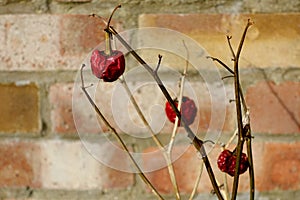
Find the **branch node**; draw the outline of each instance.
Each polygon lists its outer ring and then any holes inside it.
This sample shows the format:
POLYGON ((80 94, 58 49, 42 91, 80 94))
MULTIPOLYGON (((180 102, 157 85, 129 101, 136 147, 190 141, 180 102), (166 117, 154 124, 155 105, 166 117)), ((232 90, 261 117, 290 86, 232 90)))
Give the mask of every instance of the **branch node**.
POLYGON ((231 34, 230 36, 228 35, 226 36, 228 40, 231 40, 232 38, 231 34))
POLYGON ((234 59, 236 57, 231 43, 232 36, 228 36, 227 34, 227 40, 231 53, 234 59))
POLYGON ((160 66, 162 58, 162 55, 158 54, 158 63, 155 70, 154 71, 155 74, 157 74, 157 72, 160 66))

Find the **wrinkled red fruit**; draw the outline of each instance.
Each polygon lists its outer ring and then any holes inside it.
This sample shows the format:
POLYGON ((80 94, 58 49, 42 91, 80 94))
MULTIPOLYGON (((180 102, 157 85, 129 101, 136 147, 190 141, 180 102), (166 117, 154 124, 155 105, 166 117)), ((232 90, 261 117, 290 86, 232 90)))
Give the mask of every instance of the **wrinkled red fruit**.
MULTIPOLYGON (((184 96, 182 100, 181 111, 181 117, 185 119, 186 124, 189 125, 193 123, 197 113, 197 108, 193 100, 188 98, 184 96)), ((168 119, 173 123, 175 123, 176 115, 175 110, 174 112, 169 102, 166 102, 165 109, 166 114, 168 119)), ((176 107, 178 106, 178 102, 176 99, 175 102, 176 107)), ((179 120, 178 126, 180 125, 180 121, 179 120)))
POLYGON ((106 55, 104 51, 100 51, 96 49, 92 53, 90 60, 92 71, 95 76, 100 79, 103 79, 103 81, 108 82, 112 82, 116 80, 124 73, 125 67, 125 60, 124 56, 122 52, 117 50, 113 50, 110 55, 106 55))
MULTIPOLYGON (((232 152, 228 150, 224 150, 219 156, 217 162, 217 164, 220 170, 230 175, 230 176, 234 176, 235 172, 236 159, 237 157, 232 152)), ((247 155, 244 153, 242 153, 241 158, 240 165, 239 174, 243 174, 248 169, 249 165, 247 155)))

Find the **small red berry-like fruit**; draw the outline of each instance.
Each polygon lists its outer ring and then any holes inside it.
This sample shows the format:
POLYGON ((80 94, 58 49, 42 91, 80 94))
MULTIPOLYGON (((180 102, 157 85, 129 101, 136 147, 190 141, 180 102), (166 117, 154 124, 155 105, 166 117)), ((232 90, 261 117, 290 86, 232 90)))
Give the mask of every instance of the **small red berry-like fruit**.
POLYGON ((217 162, 218 167, 222 172, 226 172, 228 171, 229 161, 232 156, 232 152, 228 150, 225 149, 219 156, 217 162))
MULTIPOLYGON (((230 176, 234 176, 235 172, 236 159, 237 159, 236 155, 232 152, 226 149, 223 151, 222 151, 218 158, 217 163, 218 166, 221 171, 226 173, 230 175, 230 176)), ((240 164, 239 174, 243 174, 248 169, 249 165, 248 159, 246 154, 242 152, 240 164)))
POLYGON ((92 53, 90 61, 93 74, 98 78, 101 79, 106 82, 112 82, 116 80, 124 73, 125 69, 125 60, 124 56, 122 52, 117 50, 113 50, 109 55, 104 52, 106 51, 100 51, 96 49, 92 53))
MULTIPOLYGON (((197 108, 193 100, 183 95, 181 109, 181 118, 184 118, 186 125, 189 125, 193 123, 197 113, 197 108)), ((175 111, 172 108, 170 103, 168 102, 166 102, 165 109, 166 114, 168 119, 173 123, 175 123, 176 115, 175 111)), ((178 102, 176 99, 174 100, 176 107, 178 106, 178 102)), ((178 126, 180 125, 180 121, 179 120, 178 126)))
POLYGON ((112 82, 116 80, 124 73, 125 69, 125 60, 124 56, 122 52, 117 50, 112 50, 111 43, 111 39, 112 35, 109 31, 110 22, 113 15, 117 8, 121 7, 119 4, 113 11, 110 17, 105 30, 105 38, 106 44, 105 49, 104 51, 94 50, 92 53, 90 60, 92 71, 92 72, 97 78, 102 79, 106 82, 112 82))
MULTIPOLYGON (((247 171, 247 170, 249 166, 248 158, 247 157, 245 153, 242 153, 240 163, 239 170, 239 174, 242 174, 247 171)), ((232 156, 229 163, 230 163, 228 170, 228 172, 227 172, 230 176, 234 176, 235 172, 236 161, 237 157, 236 156, 232 156)))

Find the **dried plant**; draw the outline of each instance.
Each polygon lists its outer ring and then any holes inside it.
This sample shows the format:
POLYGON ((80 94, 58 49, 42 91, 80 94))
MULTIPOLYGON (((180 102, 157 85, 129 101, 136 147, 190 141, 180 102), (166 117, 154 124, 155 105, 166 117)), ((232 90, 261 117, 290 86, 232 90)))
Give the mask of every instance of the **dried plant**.
MULTIPOLYGON (((100 17, 107 25, 105 29, 106 39, 106 51, 95 50, 92 62, 92 71, 97 77, 107 82, 114 81, 118 79, 125 89, 129 97, 132 104, 143 123, 150 133, 153 140, 162 152, 165 159, 176 199, 181 199, 180 193, 177 182, 171 158, 171 154, 179 122, 184 127, 188 137, 195 148, 200 154, 204 165, 208 173, 214 192, 219 199, 229 199, 230 194, 228 190, 227 177, 226 173, 224 173, 224 184, 220 185, 216 178, 203 144, 207 142, 197 137, 190 127, 186 117, 183 117, 181 110, 184 91, 183 90, 189 63, 189 51, 183 40, 183 44, 186 50, 186 64, 180 82, 180 89, 178 97, 179 102, 175 102, 172 98, 158 74, 162 60, 162 56, 158 54, 158 64, 154 69, 149 65, 144 60, 110 24, 111 15, 108 22, 101 17, 93 14, 92 16, 100 17), (171 136, 169 145, 165 148, 150 126, 137 102, 129 88, 123 75, 123 58, 113 52, 110 42, 113 36, 118 40, 152 77, 155 81, 169 104, 176 115, 176 119, 174 123, 174 128, 171 136), (112 62, 111 58, 113 61, 118 60, 118 62, 112 62)), ((231 36, 226 36, 232 56, 233 64, 233 69, 217 58, 213 57, 208 57, 222 66, 231 74, 229 77, 234 78, 234 86, 236 111, 237 129, 233 134, 229 141, 223 146, 223 150, 228 148, 228 146, 233 140, 237 139, 237 144, 233 152, 231 152, 228 158, 235 165, 230 174, 224 167, 224 171, 233 176, 234 178, 231 196, 232 200, 236 199, 239 182, 239 178, 241 171, 242 162, 247 162, 246 171, 249 166, 250 188, 250 199, 253 200, 255 192, 253 163, 251 143, 252 138, 250 125, 249 112, 244 97, 239 78, 239 60, 242 49, 248 28, 254 23, 249 20, 248 21, 239 44, 237 51, 235 52, 231 44, 231 36), (247 153, 246 161, 242 152, 246 141, 247 153)), ((122 148, 126 151, 130 159, 137 170, 138 174, 145 183, 159 199, 165 199, 153 185, 146 176, 130 152, 120 135, 105 117, 90 96, 86 89, 84 82, 83 71, 85 64, 83 64, 81 70, 81 88, 98 115, 105 124, 112 132, 120 143, 122 148)), ((200 179, 202 173, 203 165, 199 165, 199 175, 189 199, 193 199, 197 189, 200 179)), ((119 4, 112 13, 121 6, 119 4)))

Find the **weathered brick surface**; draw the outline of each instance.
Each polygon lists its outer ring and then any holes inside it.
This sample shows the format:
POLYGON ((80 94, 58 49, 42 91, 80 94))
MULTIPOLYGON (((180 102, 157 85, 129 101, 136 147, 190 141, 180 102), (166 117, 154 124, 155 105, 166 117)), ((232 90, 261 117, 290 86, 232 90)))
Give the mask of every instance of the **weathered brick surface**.
MULTIPOLYGON (((173 154, 178 158, 173 163, 174 168, 178 185, 181 192, 189 194, 193 189, 196 179, 200 172, 202 162, 198 154, 193 146, 188 147, 186 146, 175 146, 173 154)), ((152 181, 154 185, 160 192, 172 194, 173 192, 173 187, 170 181, 168 170, 166 167, 147 173, 147 177, 152 181)), ((157 152, 149 156, 145 154, 144 159, 144 164, 146 169, 157 168, 161 166, 165 166, 165 161, 162 155, 157 148, 150 148, 145 150, 144 154, 152 151, 156 151, 157 152)), ((219 183, 223 183, 223 174, 218 168, 216 162, 218 156, 221 151, 218 147, 209 152, 209 159, 215 175, 219 183)), ((204 165, 200 181, 197 190, 200 193, 210 193, 213 189, 208 174, 204 165)), ((246 172, 246 174, 240 176, 239 192, 244 192, 248 190, 248 186, 249 180, 246 172)), ((231 187, 233 179, 228 176, 229 187, 231 187)))
POLYGON ((39 102, 39 93, 37 85, 33 84, 18 85, 14 84, 0 84, 0 97, 1 101, 0 106, 0 131, 4 133, 38 133, 40 129, 40 120, 39 118, 40 114, 39 107, 40 109, 39 102))
POLYGON ((51 108, 52 129, 54 132, 61 133, 76 133, 76 130, 72 114, 72 93, 73 85, 71 84, 55 84, 50 87, 49 100, 50 100, 51 108))
MULTIPOLYGON (((298 190, 300 179, 298 173, 300 165, 300 158, 297 153, 297 150, 299 146, 298 142, 293 143, 275 142, 253 142, 253 153, 256 189, 261 192, 275 190, 298 190)), ((173 163, 180 191, 184 193, 189 193, 192 189, 200 168, 200 160, 193 147, 188 148, 175 146, 174 152, 179 158, 173 163)), ((154 185, 160 192, 172 194, 173 192, 173 188, 170 181, 167 168, 160 168, 166 165, 165 164, 164 158, 157 148, 153 147, 145 150, 143 160, 145 168, 149 170, 152 169, 159 169, 148 173, 147 172, 147 177, 152 181, 154 185), (150 152, 156 152, 151 155, 146 155, 150 152)), ((209 153, 210 162, 216 177, 220 184, 224 183, 223 174, 217 167, 216 161, 221 151, 218 146, 209 153)), ((205 168, 204 166, 198 190, 199 193, 209 193, 212 189, 211 183, 205 168)), ((249 182, 248 171, 246 173, 240 176, 239 192, 249 192, 249 182)), ((233 178, 229 176, 227 177, 230 191, 232 188, 233 178)), ((233 150, 234 146, 230 146, 230 150, 233 150)), ((246 152, 246 145, 244 148, 244 152, 246 152)))
MULTIPOLYGON (((96 149, 90 154, 80 141, 56 140, 48 140, 40 141, 30 140, 24 141, 8 140, 0 141, 0 154, 1 158, 0 163, 0 187, 25 187, 27 186, 35 188, 56 189, 96 189, 126 188, 131 186, 134 182, 134 174, 120 171, 129 167, 128 158, 118 151, 112 149, 108 152, 102 152, 108 150, 96 144, 96 149), (110 160, 104 165, 104 160, 110 156, 110 160), (96 156, 101 162, 95 159, 96 156)), ((86 143, 86 148, 95 148, 95 144, 86 143)))
MULTIPOLYGON (((15 140, 2 139, 0 143, 0 187, 7 189, 23 187, 42 188, 46 196, 48 191, 65 190, 75 193, 79 190, 107 191, 118 188, 123 192, 129 187, 133 187, 133 195, 141 186, 134 187, 136 175, 120 171, 131 167, 127 157, 115 149, 110 148, 105 144, 97 144, 91 145, 95 153, 89 154, 79 140, 51 139, 52 132, 62 134, 75 134, 79 131, 82 140, 85 133, 98 133, 109 130, 97 118, 94 111, 81 91, 74 92, 73 83, 65 82, 62 77, 58 77, 59 83, 53 83, 51 78, 49 94, 47 88, 42 88, 42 96, 39 91, 41 84, 0 84, 0 133, 16 133, 37 133, 41 130, 40 113, 48 119, 46 112, 50 106, 51 122, 45 123, 53 126, 49 130, 50 138, 40 138, 24 139, 25 135, 15 140), (105 156, 105 161, 110 163, 108 167, 95 160, 92 156, 105 156), (50 103, 50 105, 38 105, 39 102, 50 103), (39 110, 41 106, 46 106, 46 109, 39 110), (48 100, 38 98, 49 97, 48 100)), ((256 23, 249 29, 241 60, 241 67, 293 67, 298 68, 300 64, 298 53, 299 49, 299 14, 276 14, 226 15, 197 14, 175 15, 147 14, 139 16, 139 27, 151 26, 171 28, 183 33, 199 42, 210 54, 230 63, 230 54, 225 35, 229 34, 233 36, 232 43, 236 48, 248 16, 256 23)), ((25 74, 19 71, 34 71, 36 77, 40 70, 77 70, 89 51, 103 40, 103 24, 100 19, 89 18, 85 15, 32 15, 3 15, 0 20, 0 71, 14 71, 14 78, 25 74)), ((280 83, 251 81, 254 85, 247 88, 246 99, 251 111, 251 118, 253 133, 265 134, 254 139, 253 150, 257 192, 282 190, 289 191, 299 190, 300 180, 298 175, 300 159, 297 153, 299 142, 293 142, 293 133, 300 133, 299 123, 300 119, 299 106, 299 83, 296 79, 297 69, 286 72, 292 73, 294 82, 289 81, 280 83), (285 134, 286 143, 279 141, 277 134, 285 134), (271 140, 265 133, 273 134, 271 140)), ((201 69, 214 69, 211 61, 206 59, 202 52, 195 52, 190 48, 190 56, 201 56, 201 65, 194 65, 197 73, 188 73, 189 81, 184 93, 197 101, 198 111, 196 121, 191 127, 200 135, 208 129, 230 132, 234 126, 234 105, 227 102, 233 98, 232 87, 225 88, 225 103, 219 94, 222 90, 220 82, 214 80, 209 72, 205 74, 201 69), (210 92, 203 83, 219 85, 210 92), (212 116, 212 104, 211 100, 215 100, 216 114, 212 116), (217 123, 221 123, 221 129, 217 128, 217 123), (199 74, 201 81, 195 81, 199 74)), ((97 87, 95 98, 98 105, 108 119, 119 132, 125 132, 134 137, 149 136, 124 92, 119 90, 119 85, 95 82, 94 86, 87 89, 94 98, 93 87, 97 87)), ((156 132, 170 133, 173 125, 165 119, 164 110, 165 99, 153 81, 148 82, 144 73, 132 73, 135 78, 126 77, 140 106, 156 132)), ((147 42, 167 45, 172 49, 179 47, 181 59, 160 49, 163 56, 162 65, 159 72, 171 93, 172 97, 176 97, 178 83, 165 66, 181 70, 185 65, 186 51, 181 40, 177 41, 168 35, 162 39, 162 35, 149 35, 155 38, 138 37, 139 45, 148 45, 147 42), (170 78, 173 82, 167 83, 170 78)), ((193 147, 188 148, 176 146, 173 152, 180 157, 173 162, 179 187, 182 193, 190 193, 199 171, 201 161, 193 147)), ((142 164, 145 169, 159 169, 146 173, 154 185, 164 194, 171 194, 173 191, 166 168, 160 168, 165 161, 159 152, 148 156, 142 155, 142 164)), ((70 8, 70 12, 86 11, 91 5, 76 3, 89 0, 59 0, 50 2, 50 10, 70 8)), ((222 174, 216 166, 216 159, 221 151, 218 147, 208 154, 218 182, 223 183, 222 174)), ((213 190, 205 168, 197 192, 208 194, 213 190)), ((157 64, 157 50, 146 49, 142 54, 153 67, 157 64)), ((248 173, 240 177, 239 192, 249 192, 248 173)), ((11 12, 32 12, 38 8, 29 8, 32 2, 18 4, 18 9, 26 4, 23 11, 12 10, 11 12)), ((0 12, 12 6, 15 1, 10 1, 5 7, 0 7, 0 12)), ((131 18, 127 27, 133 26, 136 20, 131 18)), ((149 148, 142 153, 148 153, 158 148, 149 148)), ((283 74, 282 79, 291 79, 290 75, 283 74)), ((120 11, 122 16, 128 17, 126 11, 120 11)), ((120 31, 120 23, 116 22, 116 28, 120 31)), ((228 177, 230 188, 233 179, 228 177)), ((134 67, 128 66, 127 73, 134 67)), ((137 148, 144 148, 144 143, 137 148)), ((179 132, 185 132, 182 127, 179 132)), ((135 139, 128 139, 134 143, 135 139)), ((4 198, 1 192, 0 199, 4 198)), ((37 80, 43 82, 49 80, 37 80)))
MULTIPOLYGON (((93 151, 95 154, 89 154, 83 145, 80 141, 67 141, 53 140, 51 141, 45 141, 41 143, 42 151, 42 160, 41 180, 43 188, 60 189, 95 189, 124 188, 129 187, 133 184, 134 178, 133 180, 134 175, 129 173, 121 172, 117 169, 113 169, 105 166, 95 159, 96 154, 105 155, 108 157, 111 156, 113 163, 114 157, 116 162, 125 159, 117 155, 116 152, 112 151, 104 153, 103 151, 108 151, 98 146, 97 147, 98 152, 93 151)), ((94 143, 93 147, 95 147, 94 143)))
MULTIPOLYGON (((55 84, 50 89, 50 101, 53 107, 52 112, 53 130, 60 133, 72 133, 76 132, 76 128, 81 133, 95 133, 108 131, 108 129, 101 121, 97 121, 97 115, 78 85, 66 84, 55 84), (72 108, 72 96, 73 98, 73 111, 72 108)), ((198 113, 194 123, 191 125, 192 131, 204 133, 209 130, 213 132, 222 130, 227 132, 233 130, 234 105, 228 102, 232 97, 232 87, 213 86, 209 90, 203 82, 187 82, 187 87, 184 92, 184 95, 188 96, 194 100, 198 108, 198 113)), ((93 86, 88 88, 87 90, 95 101, 103 114, 111 124, 115 127, 117 131, 122 132, 139 137, 150 137, 149 130, 145 127, 132 104, 123 86, 119 83, 105 83, 96 81, 93 86)), ((146 77, 145 72, 138 77, 145 77, 145 81, 138 81, 127 78, 128 85, 144 115, 150 124, 154 132, 171 133, 174 125, 168 121, 165 115, 165 97, 152 80, 146 77)), ((166 81, 166 86, 173 98, 177 97, 179 89, 176 81, 166 81)), ((87 75, 86 80, 89 80, 87 75)))
MULTIPOLYGON (((194 183, 196 179, 200 165, 200 159, 198 159, 193 147, 181 146, 176 146, 173 153, 175 158, 175 162, 173 163, 174 169, 178 183, 179 190, 184 193, 188 193, 192 191, 194 183)), ((146 175, 154 186, 159 191, 163 193, 173 193, 173 187, 171 183, 167 167, 166 169, 166 164, 165 160, 160 151, 156 148, 152 147, 152 148, 145 149, 143 157, 143 164, 145 169, 150 172, 146 174, 146 175)))
POLYGON ((40 150, 39 146, 33 143, 24 141, 6 140, 8 141, 1 141, 0 144, 0 187, 24 187, 28 186, 33 187, 40 187, 39 171, 40 169, 39 161, 40 157, 40 150))
MULTIPOLYGON (((50 87, 49 100, 51 105, 51 109, 52 131, 59 134, 74 134, 78 133, 80 134, 105 132, 109 129, 104 126, 98 118, 96 113, 86 97, 82 91, 79 85, 70 83, 59 83, 53 85, 50 87)), ((102 112, 107 113, 106 117, 111 121, 111 111, 109 107, 104 105, 108 104, 111 101, 101 92, 102 96, 100 102, 98 105, 102 112)), ((110 86, 106 90, 108 94, 112 91, 110 86)), ((92 98, 94 93, 91 93, 92 98)), ((88 89, 89 92, 92 91, 88 89)))
POLYGON ((246 98, 248 104, 250 108, 250 114, 253 132, 264 133, 284 134, 287 133, 300 133, 300 86, 299 82, 285 82, 278 84, 273 83, 275 82, 260 82, 248 88, 246 98))
POLYGON ((98 45, 103 39, 104 35, 102 30, 104 26, 103 22, 96 18, 89 17, 86 15, 5 15, 1 17, 0 24, 1 47, 0 54, 0 70, 36 70, 75 69, 79 68, 81 63, 86 56, 88 52, 98 45))
POLYGON ((254 158, 256 171, 256 185, 258 191, 283 190, 299 190, 300 176, 299 178, 300 158, 298 153, 299 147, 299 142, 290 143, 276 142, 269 142, 264 144, 263 143, 261 147, 257 147, 261 150, 260 154, 255 150, 254 158))
MULTIPOLYGON (((175 15, 169 14, 144 14, 139 17, 139 27, 159 27, 172 29, 181 32, 194 39, 207 50, 209 54, 222 60, 226 63, 231 64, 231 54, 226 39, 226 35, 233 35, 232 43, 234 47, 237 47, 248 18, 255 22, 254 26, 249 29, 246 40, 245 46, 243 50, 240 66, 245 67, 253 66, 258 67, 281 67, 300 66, 300 61, 297 55, 300 38, 298 22, 299 22, 300 14, 234 14, 230 15, 226 14, 222 15, 196 14, 175 15), (282 52, 285 52, 285 56, 282 56, 282 52)), ((169 42, 169 46, 174 44, 174 42, 169 42)), ((142 43, 147 40, 141 39, 142 43)), ((152 37, 159 37, 157 34, 152 37)), ((177 60, 172 64, 176 65, 177 60)), ((155 40, 151 40, 152 44, 155 40)), ((158 42, 162 41, 156 40, 158 42)))

